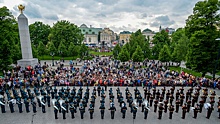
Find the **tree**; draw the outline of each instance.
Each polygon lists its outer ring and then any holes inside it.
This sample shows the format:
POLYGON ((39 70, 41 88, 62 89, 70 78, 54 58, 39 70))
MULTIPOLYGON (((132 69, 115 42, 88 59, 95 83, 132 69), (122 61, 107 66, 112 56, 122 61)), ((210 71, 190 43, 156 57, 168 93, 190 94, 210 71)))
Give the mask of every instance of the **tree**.
POLYGON ((166 43, 169 47, 170 43, 170 41, 168 33, 164 30, 163 30, 160 32, 155 34, 152 41, 154 45, 153 49, 152 47, 152 52, 156 59, 158 59, 160 51, 166 43))
POLYGON ((12 53, 13 51, 12 56, 13 63, 17 63, 17 59, 18 60, 22 59, 21 49, 20 44, 13 45, 14 47, 14 49, 12 49, 12 53))
POLYGON ((196 3, 194 8, 193 9, 193 14, 189 16, 187 20, 186 21, 186 25, 185 29, 186 35, 190 40, 190 43, 188 52, 187 57, 187 62, 186 64, 188 68, 192 68, 194 70, 201 72, 202 72, 204 76, 206 72, 211 72, 214 68, 214 63, 216 59, 218 48, 219 50, 219 41, 214 40, 218 37, 218 32, 216 28, 216 26, 219 22, 220 18, 220 14, 218 12, 220 9, 220 1, 216 0, 207 0, 203 1, 200 1, 196 3))
POLYGON ((142 49, 142 50, 144 54, 144 58, 148 58, 151 57, 151 51, 150 46, 148 41, 146 41, 143 46, 142 49))
POLYGON ((89 53, 88 48, 85 44, 82 44, 80 48, 80 49, 79 53, 81 58, 84 58, 84 56, 88 56, 89 53))
POLYGON ((50 29, 51 29, 49 25, 45 24, 44 24, 41 22, 36 22, 34 23, 30 25, 29 24, 30 33, 30 37, 31 41, 34 45, 38 45, 40 41, 43 42, 44 45, 47 45, 48 41, 48 37, 50 33, 50 29))
POLYGON ((136 49, 136 50, 132 56, 133 61, 136 62, 141 62, 145 59, 144 58, 143 52, 140 46, 138 45, 136 49))
POLYGON ((117 59, 119 54, 121 50, 120 46, 119 45, 118 43, 114 48, 113 51, 113 55, 115 59, 117 59))
POLYGON ((38 52, 37 48, 33 45, 31 45, 32 47, 32 53, 34 58, 38 58, 38 52))
POLYGON ((68 49, 69 55, 70 56, 76 56, 77 55, 75 51, 76 49, 75 50, 75 45, 71 42, 68 49))
POLYGON ((175 62, 179 62, 184 61, 186 60, 186 56, 188 51, 189 45, 189 39, 183 34, 181 38, 175 43, 175 45, 172 56, 172 61, 175 62))
POLYGON ((48 52, 51 53, 57 54, 57 50, 53 43, 54 42, 48 42, 48 46, 47 44, 48 48, 48 52))
POLYGON ((6 40, 5 40, 1 42, 0 49, 0 54, 1 52, 0 57, 0 69, 6 70, 11 63, 12 65, 12 52, 11 54, 12 51, 10 49, 10 45, 8 41, 6 40))
POLYGON ((121 51, 118 56, 118 59, 123 62, 125 62, 129 60, 130 58, 130 56, 125 46, 123 46, 121 51))
POLYGON ((58 53, 63 57, 68 56, 68 52, 66 46, 64 45, 65 41, 63 40, 62 40, 59 45, 58 49, 58 53))
POLYGON ((61 20, 54 24, 48 37, 49 39, 49 40, 53 42, 56 48, 57 48, 62 40, 66 42, 64 42, 62 43, 66 46, 69 46, 71 41, 74 45, 81 45, 82 40, 83 42, 84 37, 82 33, 81 34, 81 30, 76 26, 78 25, 73 24, 68 21, 64 20, 61 20))
POLYGON ((159 60, 162 62, 166 62, 170 61, 171 57, 171 56, 168 45, 164 45, 162 49, 160 51, 159 56, 159 60))
POLYGON ((0 33, 1 31, 0 40, 1 38, 0 47, 1 54, 0 57, 0 70, 5 69, 7 69, 8 65, 12 64, 14 58, 14 61, 19 58, 16 58, 14 54, 18 51, 15 52, 14 50, 17 49, 15 45, 19 43, 18 28, 17 22, 16 21, 14 17, 6 6, 0 8, 0 33))
POLYGON ((40 41, 37 49, 39 57, 40 56, 46 55, 45 54, 45 52, 46 48, 44 44, 42 44, 44 43, 40 41))

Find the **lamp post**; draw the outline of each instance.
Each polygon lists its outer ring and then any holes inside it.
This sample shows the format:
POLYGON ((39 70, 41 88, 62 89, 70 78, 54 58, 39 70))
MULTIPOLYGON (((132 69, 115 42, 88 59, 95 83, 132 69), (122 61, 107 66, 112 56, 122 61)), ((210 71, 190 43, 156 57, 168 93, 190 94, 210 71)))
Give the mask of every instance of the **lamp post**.
POLYGON ((54 52, 50 52, 50 54, 52 57, 52 66, 54 66, 54 57, 55 53, 54 52))
MULTIPOLYGON (((215 80, 215 76, 216 70, 218 63, 220 52, 220 47, 219 49, 216 62, 215 65, 215 67, 213 71, 213 80, 215 80)), ((220 41, 220 38, 218 38, 214 40, 220 41)))
POLYGON ((62 58, 62 60, 61 58, 62 62, 64 62, 63 58, 63 54, 62 50, 60 50, 58 51, 62 58))

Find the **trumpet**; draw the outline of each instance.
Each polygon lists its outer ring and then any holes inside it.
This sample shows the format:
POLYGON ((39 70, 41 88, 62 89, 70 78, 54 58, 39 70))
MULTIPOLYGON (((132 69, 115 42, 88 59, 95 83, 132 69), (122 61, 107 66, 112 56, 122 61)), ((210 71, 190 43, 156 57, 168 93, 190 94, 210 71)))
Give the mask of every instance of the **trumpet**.
POLYGON ((145 108, 149 110, 150 111, 149 105, 147 100, 144 100, 144 102, 145 108))
POLYGON ((138 105, 135 99, 132 104, 133 104, 136 109, 138 109, 138 105))
POLYGON ((6 106, 5 105, 2 101, 1 102, 0 100, 0 105, 6 106))

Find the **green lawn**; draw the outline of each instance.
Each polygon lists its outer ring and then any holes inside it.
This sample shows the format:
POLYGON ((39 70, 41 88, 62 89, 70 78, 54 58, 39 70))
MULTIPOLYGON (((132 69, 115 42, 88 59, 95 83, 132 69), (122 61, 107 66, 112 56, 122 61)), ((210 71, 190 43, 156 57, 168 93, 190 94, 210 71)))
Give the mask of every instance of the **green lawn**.
MULTIPOLYGON (((38 58, 38 59, 43 60, 52 60, 52 57, 48 55, 44 55, 39 57, 38 58)), ((76 60, 77 58, 81 58, 79 56, 76 56, 72 57, 63 57, 65 61, 66 60, 76 60)), ((63 58, 59 56, 54 56, 54 60, 59 60, 63 58)))
POLYGON ((109 56, 113 55, 113 52, 100 52, 90 51, 90 54, 93 55, 104 55, 109 56))
MULTIPOLYGON (((202 75, 202 73, 191 70, 183 68, 182 67, 182 71, 186 72, 187 73, 191 74, 197 77, 201 77, 202 75)), ((181 73, 181 67, 172 67, 174 66, 168 68, 171 70, 173 70, 178 72, 181 73)), ((208 78, 212 78, 212 76, 207 75, 204 77, 208 78)))

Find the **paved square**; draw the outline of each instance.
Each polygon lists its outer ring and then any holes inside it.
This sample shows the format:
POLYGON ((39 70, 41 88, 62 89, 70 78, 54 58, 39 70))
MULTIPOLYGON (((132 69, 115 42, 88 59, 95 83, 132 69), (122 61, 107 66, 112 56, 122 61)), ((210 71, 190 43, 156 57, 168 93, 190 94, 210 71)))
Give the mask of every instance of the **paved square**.
MULTIPOLYGON (((207 111, 204 107, 202 113, 198 113, 197 119, 192 118, 193 116, 193 112, 186 113, 186 118, 184 119, 181 118, 182 114, 182 110, 181 107, 179 113, 173 113, 173 118, 171 121, 168 117, 169 115, 169 111, 166 113, 163 112, 162 119, 158 121, 158 112, 156 113, 153 112, 153 106, 149 108, 152 110, 149 112, 147 120, 144 119, 144 115, 141 111, 141 108, 138 109, 137 115, 135 120, 132 119, 133 115, 130 111, 127 101, 125 101, 127 105, 128 109, 126 112, 126 118, 122 120, 122 114, 120 110, 119 104, 116 97, 116 88, 118 87, 113 87, 113 92, 115 96, 115 105, 116 109, 115 118, 113 121, 110 117, 109 104, 109 86, 107 91, 105 91, 106 95, 105 104, 106 109, 105 110, 105 115, 103 121, 101 118, 100 110, 98 109, 100 105, 100 97, 97 97, 95 106, 94 117, 95 118, 91 119, 89 117, 88 107, 86 107, 86 111, 84 115, 84 119, 81 119, 80 116, 79 109, 75 114, 75 118, 71 120, 71 116, 70 112, 66 114, 66 120, 62 120, 62 113, 58 113, 58 118, 60 119, 55 120, 54 115, 53 107, 48 108, 47 106, 46 109, 46 113, 42 113, 41 108, 37 107, 37 112, 33 120, 33 124, 62 124, 60 123, 71 124, 73 123, 78 124, 123 124, 121 123, 128 124, 161 124, 159 123, 168 124, 218 124, 220 123, 220 119, 218 119, 218 114, 216 105, 218 104, 216 102, 215 104, 214 110, 212 113, 210 119, 206 119, 206 115, 207 111)), ((0 124, 31 124, 32 117, 33 113, 32 110, 32 106, 30 106, 31 113, 26 113, 24 110, 24 104, 23 107, 23 113, 18 113, 18 108, 16 104, 15 107, 15 112, 11 114, 8 105, 6 108, 6 113, 2 114, 1 112, 0 115, 0 124)), ((119 87, 122 92, 125 99, 125 88, 127 87, 119 87)), ((134 95, 134 91, 135 87, 129 87, 130 92, 134 95)), ((144 92, 143 88, 139 86, 138 90, 139 89, 143 97, 144 92)), ((220 95, 220 90, 215 90, 217 95, 220 95)), ((186 87, 185 88, 184 92, 185 92, 190 88, 186 87)), ((93 87, 90 87, 90 94, 91 94, 93 87)), ((86 87, 83 87, 83 92, 85 92, 86 87)), ((163 87, 157 87, 157 89, 161 89, 163 87)), ((215 100, 217 102, 218 101, 217 96, 215 100)), ((176 87, 176 90, 180 88, 181 87, 176 87)), ((76 87, 77 91, 80 87, 76 87)), ((170 87, 165 88, 170 90, 170 87)), ((207 98, 207 101, 209 101, 209 98, 207 98)), ((72 89, 72 87, 69 88, 72 89)), ((152 89, 151 92, 152 94, 152 89)))

